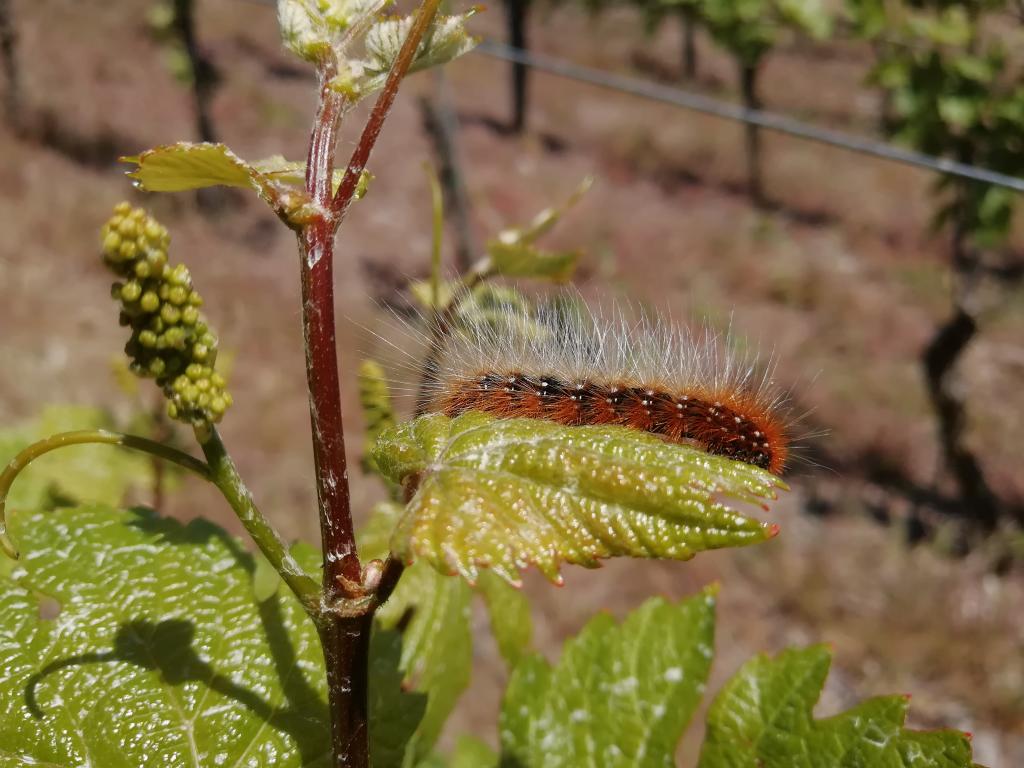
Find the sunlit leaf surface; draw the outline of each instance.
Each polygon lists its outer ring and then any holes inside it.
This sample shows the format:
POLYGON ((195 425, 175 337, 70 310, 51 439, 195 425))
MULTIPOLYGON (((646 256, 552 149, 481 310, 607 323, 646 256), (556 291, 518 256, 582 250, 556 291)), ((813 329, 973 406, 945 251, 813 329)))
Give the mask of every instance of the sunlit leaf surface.
POLYGON ((737 505, 767 503, 782 485, 776 477, 757 468, 621 427, 566 427, 544 421, 520 419, 499 420, 472 411, 453 419, 431 414, 383 433, 373 454, 383 474, 396 482, 419 476, 419 486, 391 540, 392 551, 405 559, 423 558, 439 570, 475 581, 482 566, 515 583, 520 570, 533 563, 552 580, 558 580, 561 561, 595 567, 599 559, 619 555, 687 560, 700 550, 757 543, 771 537, 776 528, 740 513, 737 505))
POLYGON ((501 712, 502 765, 524 768, 574 768, 581 766, 600 766, 604 768, 673 767, 675 747, 700 700, 712 659, 714 627, 714 597, 710 591, 682 603, 672 604, 660 599, 651 599, 619 625, 605 613, 591 620, 579 635, 565 644, 559 663, 553 667, 540 656, 528 657, 517 667, 507 689, 501 712))
POLYGON ((786 650, 773 659, 762 654, 747 662, 716 698, 709 711, 706 737, 698 768, 739 768, 746 765, 761 768, 967 768, 972 765, 970 738, 958 731, 906 731, 903 727, 909 703, 907 696, 891 696, 872 698, 837 716, 817 720, 812 711, 819 697, 829 669, 831 654, 825 646, 786 650))
MULTIPOLYGON (((239 542, 214 525, 200 520, 184 525, 141 510, 119 511, 101 505, 43 513, 15 512, 11 528, 22 547, 22 559, 0 576, 0 765, 99 766, 106 768, 137 768, 141 766, 329 766, 329 742, 323 663, 315 629, 289 591, 283 588, 258 602, 253 583, 254 561, 239 542)), ((394 755, 418 721, 425 702, 401 693, 397 637, 377 632, 371 647, 372 750, 382 768, 398 768, 394 755)))

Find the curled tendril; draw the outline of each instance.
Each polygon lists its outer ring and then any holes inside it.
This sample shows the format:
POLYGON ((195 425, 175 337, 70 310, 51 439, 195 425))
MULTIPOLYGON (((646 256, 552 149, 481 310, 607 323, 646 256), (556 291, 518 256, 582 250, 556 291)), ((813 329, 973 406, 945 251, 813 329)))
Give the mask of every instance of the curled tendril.
POLYGON ((145 452, 172 462, 199 475, 208 480, 212 479, 210 469, 206 463, 188 454, 157 442, 136 436, 99 429, 58 433, 30 445, 14 456, 0 474, 0 550, 11 559, 18 559, 19 553, 7 531, 6 518, 6 500, 13 482, 25 467, 40 456, 63 447, 85 444, 102 444, 115 445, 145 452))

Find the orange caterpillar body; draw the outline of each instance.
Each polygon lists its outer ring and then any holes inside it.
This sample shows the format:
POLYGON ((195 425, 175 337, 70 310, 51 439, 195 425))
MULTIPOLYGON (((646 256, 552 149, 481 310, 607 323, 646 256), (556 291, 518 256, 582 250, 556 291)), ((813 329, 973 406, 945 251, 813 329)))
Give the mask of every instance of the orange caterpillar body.
POLYGON ((780 474, 785 466, 789 442, 783 394, 771 383, 771 366, 764 368, 729 352, 729 341, 707 330, 699 334, 650 318, 630 320, 619 310, 604 313, 589 308, 575 291, 535 305, 515 294, 516 299, 490 304, 482 312, 471 295, 464 296, 432 372, 425 378, 429 391, 428 409, 452 416, 474 409, 502 418, 537 418, 568 425, 619 425, 655 434, 668 440, 685 443, 780 474))
POLYGON ((671 441, 696 444, 708 452, 745 462, 781 474, 786 461, 788 441, 783 428, 772 416, 759 408, 757 401, 740 393, 724 392, 714 395, 697 392, 668 392, 626 382, 602 383, 585 380, 569 382, 547 375, 527 374, 519 371, 499 372, 479 372, 474 383, 466 382, 453 387, 438 398, 436 407, 451 417, 471 409, 504 418, 518 417, 544 419, 570 426, 587 425, 619 425, 659 435, 671 441))

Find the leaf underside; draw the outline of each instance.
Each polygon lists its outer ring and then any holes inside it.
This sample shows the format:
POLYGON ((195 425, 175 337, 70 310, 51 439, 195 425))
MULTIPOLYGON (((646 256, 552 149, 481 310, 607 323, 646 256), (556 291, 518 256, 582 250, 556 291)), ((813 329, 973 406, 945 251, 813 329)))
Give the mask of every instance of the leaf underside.
POLYGON ((473 583, 486 566, 511 583, 518 583, 520 571, 532 563, 551 580, 559 582, 560 562, 596 567, 601 558, 624 555, 685 560, 702 550, 756 543, 771 537, 776 528, 740 513, 737 504, 765 505, 784 485, 775 476, 749 465, 712 455, 688 446, 668 443, 648 434, 620 427, 567 427, 544 421, 523 419, 498 420, 472 411, 452 419, 435 413, 384 432, 373 453, 382 474, 397 483, 418 474, 420 485, 391 538, 391 551, 406 559, 422 558, 444 573, 458 573, 473 583))

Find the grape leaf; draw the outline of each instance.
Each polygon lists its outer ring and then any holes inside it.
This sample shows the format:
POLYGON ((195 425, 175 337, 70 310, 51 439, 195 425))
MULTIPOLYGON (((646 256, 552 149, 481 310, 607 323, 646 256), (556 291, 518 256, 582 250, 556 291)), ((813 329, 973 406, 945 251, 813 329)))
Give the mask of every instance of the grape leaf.
POLYGON ((495 273, 508 277, 544 278, 556 281, 563 281, 571 277, 582 254, 580 250, 564 251, 548 251, 527 243, 506 243, 495 239, 487 244, 487 253, 495 273))
POLYGON ((373 768, 402 768, 406 763, 407 746, 413 738, 427 708, 427 696, 417 693, 405 693, 402 688, 403 674, 400 668, 402 648, 402 638, 398 632, 385 630, 378 626, 373 631, 370 665, 370 736, 373 768))
POLYGON ((510 668, 514 668, 521 659, 531 648, 533 629, 529 603, 521 591, 516 589, 489 571, 483 571, 479 575, 476 587, 486 603, 493 633, 500 652, 510 668))
MULTIPOLYGON (((425 758, 436 743, 444 724, 470 680, 472 663, 472 637, 470 621, 470 590, 462 580, 445 577, 423 563, 415 563, 405 571, 395 591, 377 614, 379 626, 390 629, 403 624, 401 666, 406 680, 416 691, 428 694, 426 711, 408 750, 407 760, 425 758)), ((366 559, 386 556, 388 536, 403 509, 399 504, 383 503, 375 507, 375 512, 359 537, 360 552, 366 559)))
MULTIPOLYGON (((35 460, 19 474, 7 499, 8 509, 42 509, 85 501, 118 504, 131 487, 151 488, 154 481, 151 463, 145 456, 118 448, 85 445, 70 447, 35 460)), ((0 466, 5 465, 12 457, 35 441, 58 432, 113 427, 110 417, 100 409, 70 405, 46 407, 37 419, 0 431, 0 466)))
POLYGON ((661 599, 650 599, 618 626, 608 613, 593 618, 577 637, 565 643, 559 663, 553 667, 537 654, 524 659, 513 674, 502 704, 500 727, 503 766, 519 768, 572 768, 583 765, 599 765, 604 768, 672 766, 676 744, 699 702, 711 664, 714 629, 714 589, 676 605, 661 599))
POLYGON ((405 559, 422 558, 444 573, 459 573, 472 583, 483 565, 512 583, 518 583, 518 571, 533 562, 551 580, 558 582, 560 561, 594 567, 600 558, 620 555, 688 559, 700 550, 757 543, 773 536, 776 528, 741 514, 732 503, 763 503, 776 497, 776 489, 785 487, 776 477, 760 469, 630 429, 618 427, 566 427, 545 421, 521 419, 497 420, 472 411, 452 419, 434 413, 384 432, 372 453, 383 475, 396 482, 419 475, 419 486, 391 538, 391 551, 405 559))
MULTIPOLYGON (((380 20, 371 26, 365 36, 366 59, 352 63, 358 74, 351 84, 353 94, 362 97, 381 88, 412 26, 414 17, 409 15, 404 17, 380 20)), ((449 62, 472 50, 478 41, 467 33, 465 24, 479 9, 471 8, 468 12, 452 15, 439 14, 435 17, 420 44, 409 68, 409 74, 449 62)))
POLYGON ((174 144, 161 146, 148 150, 137 156, 124 157, 121 161, 135 164, 137 169, 128 173, 143 190, 153 192, 175 192, 220 185, 252 189, 260 192, 263 185, 269 183, 256 168, 238 156, 224 144, 179 142, 174 144))
POLYGON ((698 768, 875 768, 968 768, 972 765, 970 739, 963 733, 951 730, 923 732, 903 730, 908 704, 907 696, 874 697, 839 715, 815 721, 812 710, 821 692, 830 664, 830 652, 825 646, 786 650, 773 659, 762 654, 747 662, 717 696, 709 711, 705 741, 698 768))
POLYGON ((291 184, 295 177, 289 163, 280 157, 271 158, 261 163, 249 163, 238 156, 224 144, 179 142, 148 150, 137 156, 121 158, 122 162, 136 164, 136 169, 127 173, 139 188, 153 192, 175 192, 215 186, 239 187, 253 190, 283 218, 292 225, 300 225, 309 221, 318 212, 318 207, 303 190, 291 184))
MULTIPOLYGON (((0 765, 133 767, 142 765, 205 766, 225 765, 328 766, 330 761, 323 662, 315 628, 287 589, 257 603, 253 591, 253 560, 239 542, 214 525, 198 520, 184 525, 143 510, 119 511, 97 505, 46 513, 17 511, 10 522, 24 553, 15 568, 0 573, 0 646, 4 662, 0 667, 0 765), (57 618, 44 618, 56 605, 57 618)), ((391 743, 416 726, 423 701, 404 696, 398 687, 398 647, 394 639, 377 632, 371 644, 372 707, 371 751, 386 758, 380 742, 391 743)))

